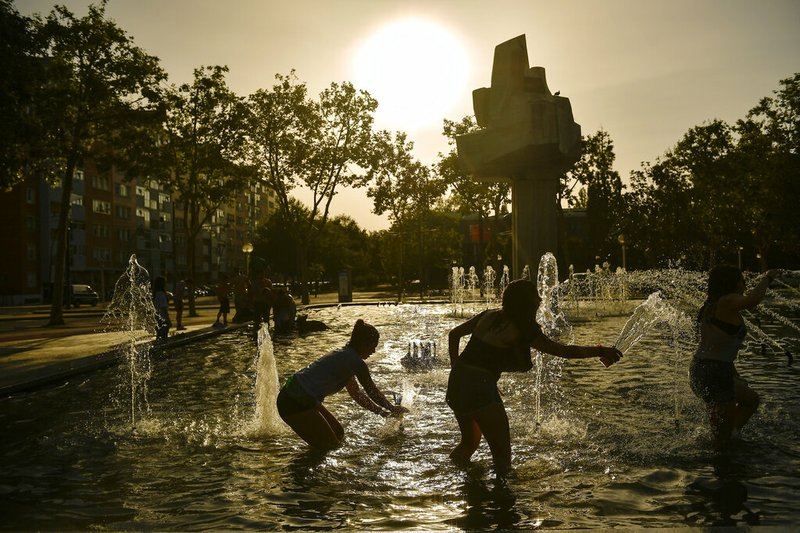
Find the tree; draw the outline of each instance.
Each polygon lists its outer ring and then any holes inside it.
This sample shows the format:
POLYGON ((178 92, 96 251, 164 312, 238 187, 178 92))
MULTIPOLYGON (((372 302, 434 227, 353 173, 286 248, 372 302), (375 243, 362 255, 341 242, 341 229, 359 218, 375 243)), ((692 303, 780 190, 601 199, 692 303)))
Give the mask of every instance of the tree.
MULTIPOLYGON (((400 246, 398 282, 398 299, 402 301, 404 289, 404 261, 403 248, 408 236, 413 234, 418 238, 419 248, 423 248, 426 215, 432 205, 444 192, 444 181, 432 175, 430 169, 415 159, 412 154, 413 142, 408 141, 405 133, 397 132, 393 137, 388 131, 380 131, 375 136, 375 157, 370 174, 373 182, 367 193, 374 203, 373 212, 380 215, 387 212, 392 225, 392 233, 397 236, 400 246), (416 227, 412 229, 408 224, 411 215, 415 215, 416 227)), ((420 287, 423 291, 424 270, 423 263, 420 263, 420 287)))
POLYGON ((279 208, 286 215, 290 214, 292 209, 290 192, 299 185, 299 176, 308 163, 319 122, 314 104, 309 100, 305 83, 299 83, 293 70, 289 75, 275 75, 277 82, 270 90, 261 89, 247 98, 249 111, 246 126, 248 136, 245 148, 248 162, 253 166, 258 179, 262 181, 276 193, 279 208))
POLYGON ((740 214, 737 218, 746 227, 740 229, 740 235, 745 236, 748 229, 761 262, 759 266, 763 270, 768 269, 768 259, 774 247, 779 250, 795 250, 800 237, 800 228, 797 222, 797 206, 800 202, 800 110, 800 72, 791 77, 780 81, 780 88, 774 92, 775 97, 764 97, 744 118, 736 123, 735 130, 740 137, 734 156, 736 166, 744 175, 741 192, 746 198, 740 214))
POLYGON ((447 137, 450 150, 447 154, 440 154, 436 166, 437 173, 453 192, 453 199, 462 214, 477 213, 479 228, 483 227, 487 220, 491 220, 490 238, 483 252, 485 262, 494 264, 493 268, 499 271, 503 265, 495 259, 503 248, 501 237, 502 216, 507 213, 507 209, 510 203, 511 186, 510 182, 498 181, 481 181, 467 174, 459 165, 456 147, 456 137, 480 129, 473 116, 465 116, 459 123, 445 119, 443 123, 443 135, 447 137))
POLYGON ((270 92, 262 91, 250 97, 252 136, 248 148, 248 157, 261 176, 276 192, 279 199, 278 206, 289 217, 289 194, 296 186, 304 186, 311 191, 312 199, 307 218, 298 221, 291 229, 298 237, 297 259, 304 304, 309 302, 307 282, 309 250, 318 245, 319 233, 327 222, 332 202, 340 187, 361 187, 367 184, 370 163, 373 114, 378 104, 367 92, 356 90, 351 83, 333 83, 320 94, 318 102, 307 100, 305 85, 297 83, 293 72, 288 76, 276 76, 278 82, 270 92))
POLYGON ((42 40, 47 82, 37 88, 35 112, 40 124, 47 125, 43 136, 48 148, 35 154, 38 161, 59 160, 62 169, 60 183, 62 190, 57 236, 54 288, 49 325, 63 324, 62 300, 72 182, 75 171, 88 158, 111 160, 124 131, 137 126, 154 107, 155 87, 166 78, 156 59, 135 46, 132 39, 112 21, 105 18, 105 1, 98 6, 91 5, 85 18, 77 18, 63 6, 57 6, 44 21, 37 25, 37 33, 42 40))
POLYGON ((35 21, 20 15, 13 7, 9 0, 0 0, 0 35, 4 36, 0 50, 0 124, 0 190, 8 190, 34 172, 51 172, 50 159, 41 156, 41 151, 47 144, 44 137, 46 133, 38 119, 40 114, 37 109, 38 89, 45 79, 45 64, 42 58, 41 41, 36 31, 35 21))
POLYGON ((562 192, 568 195, 569 202, 578 205, 584 204, 587 211, 587 223, 589 230, 589 237, 586 245, 596 256, 607 257, 617 249, 617 238, 622 230, 622 222, 626 214, 622 194, 624 187, 617 171, 613 169, 615 157, 612 140, 608 132, 601 129, 596 134, 583 138, 581 157, 570 173, 575 182, 586 188, 585 203, 572 199, 571 188, 567 186, 566 180, 562 180, 562 192))
MULTIPOLYGON (((189 278, 196 279, 196 252, 197 240, 202 230, 210 224, 225 224, 216 213, 247 185, 253 173, 243 160, 245 105, 228 87, 225 78, 228 69, 224 65, 195 68, 193 82, 167 88, 162 94, 164 119, 160 133, 145 152, 150 154, 131 168, 137 174, 151 174, 159 176, 159 181, 178 196, 184 220, 183 232, 186 238, 186 261, 189 278)), ((196 316, 194 294, 189 294, 189 316, 196 316)))

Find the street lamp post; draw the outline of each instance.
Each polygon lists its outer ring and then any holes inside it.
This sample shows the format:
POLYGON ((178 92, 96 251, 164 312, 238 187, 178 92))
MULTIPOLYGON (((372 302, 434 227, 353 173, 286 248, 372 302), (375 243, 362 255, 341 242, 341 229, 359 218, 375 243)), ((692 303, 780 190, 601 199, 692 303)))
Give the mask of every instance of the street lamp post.
POLYGON ((246 257, 246 274, 249 279, 249 274, 250 256, 254 249, 253 244, 249 242, 247 242, 242 245, 242 251, 246 257))
POLYGON ((626 243, 624 234, 620 234, 618 237, 618 241, 621 246, 622 252, 622 266, 623 270, 627 271, 626 264, 626 243))
POLYGON ((738 268, 741 272, 742 268, 742 259, 741 255, 743 250, 743 247, 742 246, 738 246, 737 253, 738 251, 738 268))

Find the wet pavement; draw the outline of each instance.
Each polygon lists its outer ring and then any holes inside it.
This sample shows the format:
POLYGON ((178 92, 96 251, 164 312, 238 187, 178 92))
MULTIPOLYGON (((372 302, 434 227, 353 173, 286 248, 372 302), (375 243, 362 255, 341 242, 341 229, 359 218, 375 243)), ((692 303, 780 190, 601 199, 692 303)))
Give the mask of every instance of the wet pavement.
MULTIPOLYGON (((102 320, 105 310, 104 303, 95 307, 85 306, 64 310, 64 325, 49 326, 49 306, 39 305, 0 308, 0 397, 66 380, 74 375, 114 364, 120 359, 122 351, 118 348, 131 342, 129 333, 113 331, 102 320)), ((212 328, 218 309, 215 297, 200 297, 196 303, 196 316, 188 317, 188 304, 184 313, 183 323, 185 330, 176 331, 174 308, 169 311, 173 323, 168 339, 159 346, 165 349, 191 342, 235 328, 248 326, 252 323, 234 324, 231 320, 235 313, 235 304, 231 308, 228 328, 212 328)), ((354 293, 354 303, 377 303, 392 298, 387 293, 354 293)), ((309 307, 317 306, 336 305, 338 296, 335 292, 312 297, 309 307)), ((154 343, 154 337, 141 332, 141 342, 154 343)), ((302 313, 302 306, 297 310, 302 313)))

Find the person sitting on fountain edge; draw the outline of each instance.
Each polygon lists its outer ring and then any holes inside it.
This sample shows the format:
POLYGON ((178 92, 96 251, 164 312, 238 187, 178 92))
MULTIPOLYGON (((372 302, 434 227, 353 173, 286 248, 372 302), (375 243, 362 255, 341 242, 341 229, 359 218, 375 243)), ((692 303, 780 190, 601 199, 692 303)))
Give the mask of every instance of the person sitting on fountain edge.
POLYGON ((365 360, 375 352, 380 335, 375 327, 359 319, 354 325, 349 342, 342 348, 332 351, 289 377, 278 394, 277 407, 280 416, 300 437, 313 447, 326 451, 337 447, 343 442, 344 430, 338 420, 321 404, 326 397, 345 388, 353 399, 364 408, 385 417, 399 415, 408 411, 403 407, 392 405, 374 383, 365 360), (362 385, 363 391, 359 387, 356 380, 362 385))
POLYGON ((532 369, 531 348, 560 357, 572 359, 597 357, 607 367, 621 359, 622 353, 614 347, 565 345, 548 339, 534 319, 540 302, 536 287, 530 280, 512 281, 503 292, 501 309, 486 310, 449 331, 448 344, 451 368, 445 400, 453 411, 461 433, 460 442, 450 454, 451 459, 459 464, 466 464, 479 446, 483 434, 491 450, 495 470, 499 475, 511 471, 511 451, 509 421, 496 384, 503 372, 523 372, 532 369), (464 349, 459 356, 460 338, 472 335, 464 349))
POLYGON ((759 404, 759 397, 738 374, 734 362, 748 332, 740 311, 753 308, 761 302, 770 283, 781 274, 779 269, 768 270, 754 288, 745 294, 745 283, 741 271, 733 265, 719 265, 709 272, 706 300, 698 313, 697 323, 699 335, 699 344, 690 365, 690 383, 693 393, 706 403, 715 447, 721 450, 728 442, 734 433, 739 431, 756 411, 759 404))

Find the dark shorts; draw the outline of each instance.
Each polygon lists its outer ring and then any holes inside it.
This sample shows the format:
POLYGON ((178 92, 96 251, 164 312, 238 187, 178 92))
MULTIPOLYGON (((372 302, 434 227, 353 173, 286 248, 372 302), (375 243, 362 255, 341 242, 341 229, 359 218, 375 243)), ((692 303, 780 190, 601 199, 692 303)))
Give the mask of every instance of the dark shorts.
POLYGON ((447 403, 456 415, 469 415, 480 409, 495 403, 502 405, 502 401, 497 386, 497 378, 489 371, 470 365, 458 362, 450 371, 446 396, 447 403))
POLYGON ((280 415, 284 420, 286 416, 309 410, 319 405, 316 399, 305 392, 297 382, 293 374, 286 382, 281 389, 277 398, 277 408, 280 415))
POLYGON ((718 403, 735 401, 735 389, 736 371, 733 363, 705 359, 693 357, 690 367, 690 386, 695 395, 707 403, 718 403))
POLYGON ((225 313, 229 313, 230 311, 230 303, 228 298, 224 298, 219 300, 220 306, 220 312, 225 313))

